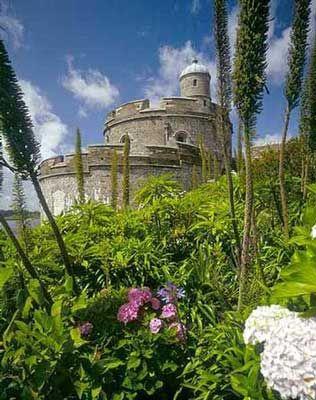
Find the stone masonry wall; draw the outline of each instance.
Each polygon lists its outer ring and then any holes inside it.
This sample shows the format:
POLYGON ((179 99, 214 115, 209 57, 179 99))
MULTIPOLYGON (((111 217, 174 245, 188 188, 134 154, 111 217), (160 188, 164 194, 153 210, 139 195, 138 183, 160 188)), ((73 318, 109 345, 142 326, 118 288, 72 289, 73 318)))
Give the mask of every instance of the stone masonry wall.
MULTIPOLYGON (((63 212, 68 210, 75 202, 78 197, 76 178, 74 173, 63 174, 41 177, 41 185, 49 206, 55 216, 63 212)), ((183 162, 182 166, 178 165, 173 166, 139 165, 132 165, 130 173, 131 191, 131 200, 135 191, 143 179, 150 175, 158 175, 164 173, 172 173, 178 181, 182 182, 185 190, 189 190, 192 180, 192 165, 183 162)), ((85 187, 85 191, 87 199, 91 199, 109 204, 111 200, 111 172, 109 166, 91 168, 89 172, 85 172, 84 177, 85 187)), ((119 203, 121 202, 122 172, 122 168, 120 165, 118 175, 118 181, 119 203)))

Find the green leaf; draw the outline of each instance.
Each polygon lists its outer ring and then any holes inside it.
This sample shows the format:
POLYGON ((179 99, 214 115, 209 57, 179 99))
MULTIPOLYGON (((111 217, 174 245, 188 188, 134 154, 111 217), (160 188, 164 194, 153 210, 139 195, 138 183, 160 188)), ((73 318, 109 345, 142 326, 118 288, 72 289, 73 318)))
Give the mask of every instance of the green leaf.
POLYGON ((51 329, 53 325, 53 321, 52 318, 43 311, 39 310, 36 310, 34 313, 34 318, 36 326, 38 327, 41 332, 43 332, 48 333, 51 329))
POLYGON ((9 279, 12 276, 13 272, 13 268, 11 267, 0 267, 0 288, 1 290, 4 285, 9 279))
POLYGON ((316 259, 314 256, 310 256, 307 252, 296 252, 293 257, 291 265, 283 270, 281 274, 281 279, 284 281, 274 286, 272 293, 272 298, 280 298, 295 297, 309 295, 316 292, 316 259))
POLYGON ((80 332, 78 328, 74 328, 70 330, 70 335, 73 341, 75 347, 78 348, 83 345, 87 343, 88 342, 81 338, 81 336, 80 332))
POLYGON ((73 290, 73 277, 72 277, 68 275, 66 275, 65 283, 64 285, 67 293, 72 294, 73 290))
POLYGON ((124 398, 124 393, 116 393, 115 395, 114 393, 113 400, 123 400, 124 398))
POLYGON ((131 357, 128 361, 127 366, 128 369, 135 369, 140 365, 141 361, 139 358, 135 357, 131 357))
POLYGON ((63 300, 59 300, 55 302, 54 303, 51 308, 51 316, 56 317, 56 316, 60 316, 61 314, 62 307, 63 303, 63 300))
POLYGON ((113 360, 107 363, 106 364, 106 368, 107 370, 114 369, 118 368, 119 366, 124 365, 124 362, 118 359, 114 360, 113 360))
POLYGON ((79 297, 74 300, 73 305, 71 309, 73 313, 74 313, 79 310, 86 308, 87 304, 87 293, 85 292, 83 292, 79 297))
POLYGON ((91 395, 93 400, 98 399, 102 389, 102 387, 96 387, 98 388, 93 388, 91 391, 91 395))
POLYGON ((22 312, 22 316, 23 318, 27 318, 29 315, 29 313, 32 307, 32 304, 33 300, 31 296, 28 296, 25 302, 22 312))
POLYGON ((28 284, 27 287, 29 294, 35 302, 39 305, 41 305, 45 303, 45 302, 40 285, 39 281, 36 279, 31 279, 28 284))

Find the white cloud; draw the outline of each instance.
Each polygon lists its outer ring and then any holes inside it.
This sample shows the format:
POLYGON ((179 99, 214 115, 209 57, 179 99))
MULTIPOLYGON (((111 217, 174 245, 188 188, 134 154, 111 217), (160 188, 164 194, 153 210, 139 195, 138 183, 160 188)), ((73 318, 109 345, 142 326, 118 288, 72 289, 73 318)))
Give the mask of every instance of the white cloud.
POLYGON ((206 65, 209 69, 212 77, 211 82, 212 93, 215 94, 215 87, 216 67, 215 62, 210 60, 206 55, 193 49, 191 41, 187 41, 183 47, 177 48, 165 45, 159 48, 159 67, 158 74, 147 79, 147 83, 145 86, 145 95, 155 104, 157 104, 160 98, 174 95, 178 93, 179 85, 179 75, 186 66, 191 63, 194 58, 196 58, 202 63, 206 65))
POLYGON ((0 0, 0 25, 3 29, 3 32, 1 29, 1 35, 6 34, 12 41, 14 47, 19 48, 22 44, 23 35, 24 31, 24 27, 22 23, 16 18, 10 14, 8 3, 6 0, 0 0))
MULTIPOLYGON (((25 102, 30 112, 34 126, 34 133, 41 145, 41 154, 42 158, 52 157, 62 151, 68 150, 65 143, 68 133, 68 128, 54 112, 53 112, 51 103, 38 87, 28 81, 22 80, 19 82, 24 93, 25 102)), ((0 200, 0 207, 5 209, 10 208, 11 202, 11 196, 13 179, 13 175, 6 169, 4 169, 4 181, 2 193, 0 200)), ((38 209, 38 201, 31 185, 28 181, 24 184, 28 206, 31 210, 38 209)))
POLYGON ((253 143, 254 146, 261 146, 266 145, 277 144, 281 142, 281 135, 277 134, 268 134, 264 136, 256 138, 253 143))
MULTIPOLYGON (((270 145, 275 144, 279 144, 281 141, 281 134, 267 134, 264 136, 258 137, 254 140, 253 145, 256 146, 270 145)), ((295 136, 293 133, 289 133, 287 137, 287 141, 295 136)))
POLYGON ((87 71, 82 71, 73 67, 73 57, 68 57, 68 73, 62 80, 63 87, 75 95, 73 96, 81 102, 79 112, 79 116, 87 116, 87 109, 103 109, 114 103, 119 97, 119 89, 111 83, 107 76, 103 75, 99 70, 90 69, 87 71))
POLYGON ((191 13, 194 14, 198 14, 201 8, 201 0, 192 0, 191 5, 191 13))
POLYGON ((282 31, 281 37, 272 37, 269 46, 267 54, 267 63, 268 61, 267 69, 267 74, 271 79, 273 83, 282 84, 285 74, 287 70, 287 59, 288 49, 290 38, 290 31, 292 30, 288 27, 282 31))
POLYGON ((52 110, 52 106, 47 97, 43 94, 39 88, 28 81, 21 80, 20 83, 22 90, 24 94, 24 98, 30 112, 34 126, 34 132, 41 145, 41 152, 42 158, 47 158, 52 156, 59 152, 60 148, 63 144, 68 133, 68 128, 52 110))

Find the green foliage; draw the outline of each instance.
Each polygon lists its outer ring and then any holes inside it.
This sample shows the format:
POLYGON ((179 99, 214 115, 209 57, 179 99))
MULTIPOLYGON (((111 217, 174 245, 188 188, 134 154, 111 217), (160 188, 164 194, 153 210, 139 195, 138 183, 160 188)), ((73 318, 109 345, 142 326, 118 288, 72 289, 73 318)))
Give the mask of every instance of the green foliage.
POLYGON ((290 264, 280 272, 280 281, 274 286, 272 294, 273 298, 279 301, 296 301, 296 305, 300 305, 305 304, 305 309, 310 308, 314 311, 316 290, 315 280, 316 276, 316 245, 315 240, 311 235, 312 229, 316 220, 316 212, 315 207, 310 206, 305 211, 302 221, 304 225, 296 227, 295 234, 291 240, 292 244, 298 247, 292 257, 290 264))
POLYGON ((79 203, 83 204, 85 200, 84 179, 83 162, 82 158, 81 137, 81 133, 79 129, 80 128, 77 128, 76 133, 76 143, 75 150, 74 163, 76 175, 77 189, 78 193, 78 197, 79 203))
MULTIPOLYGON (((60 253, 48 224, 44 223, 31 231, 29 256, 54 300, 49 311, 39 281, 26 275, 21 279, 14 249, 9 242, 3 241, 7 266, 0 272, 0 330, 2 337, 0 352, 0 399, 12 398, 48 400, 137 399, 204 399, 209 391, 214 398, 242 398, 247 395, 252 398, 267 399, 266 390, 258 371, 258 354, 252 349, 245 349, 241 339, 242 321, 239 317, 224 317, 226 312, 236 308, 238 299, 238 277, 234 252, 235 240, 232 229, 226 192, 227 186, 224 177, 186 193, 181 193, 177 184, 169 175, 148 178, 135 197, 141 206, 138 210, 115 210, 111 207, 90 201, 84 204, 78 204, 68 213, 57 219, 75 269, 79 295, 73 296, 73 278, 64 274, 60 253), (156 336, 150 333, 148 326, 150 317, 126 327, 117 321, 117 310, 125 300, 127 288, 139 286, 158 287, 169 280, 185 288, 186 297, 181 302, 181 314, 189 331, 186 345, 179 344, 167 331, 156 336), (80 326, 88 321, 94 327, 88 338, 81 335, 80 326)), ((277 229, 272 232, 270 223, 264 223, 260 229, 262 248, 259 259, 263 262, 268 286, 273 285, 279 270, 289 260, 289 251, 280 244, 280 233, 277 229)), ((243 208, 238 176, 234 180, 237 221, 241 229, 243 208)), ((264 299, 257 287, 253 284, 251 305, 264 299)), ((270 212, 268 207, 261 212, 270 212)))
POLYGON ((239 317, 229 313, 222 322, 213 327, 206 328, 199 338, 194 356, 189 362, 183 372, 184 378, 183 387, 191 389, 192 395, 188 399, 203 400, 213 399, 215 400, 248 399, 268 400, 277 399, 268 391, 260 374, 260 370, 259 366, 260 358, 259 353, 252 347, 246 347, 243 341, 242 334, 242 324, 239 317))
POLYGON ((142 207, 153 205, 157 201, 161 200, 165 198, 171 198, 179 196, 180 192, 180 187, 179 183, 175 181, 171 174, 163 174, 156 176, 152 176, 148 178, 144 181, 140 183, 141 187, 136 193, 135 198, 136 203, 142 207))

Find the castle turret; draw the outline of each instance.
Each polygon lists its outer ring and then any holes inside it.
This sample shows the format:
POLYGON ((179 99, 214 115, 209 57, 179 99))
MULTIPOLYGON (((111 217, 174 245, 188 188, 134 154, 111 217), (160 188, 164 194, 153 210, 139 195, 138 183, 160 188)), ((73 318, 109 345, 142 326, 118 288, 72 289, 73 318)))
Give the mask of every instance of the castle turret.
POLYGON ((211 77, 207 67, 204 65, 199 63, 195 58, 191 65, 187 66, 180 75, 180 92, 182 97, 205 97, 210 98, 210 81, 211 77))

